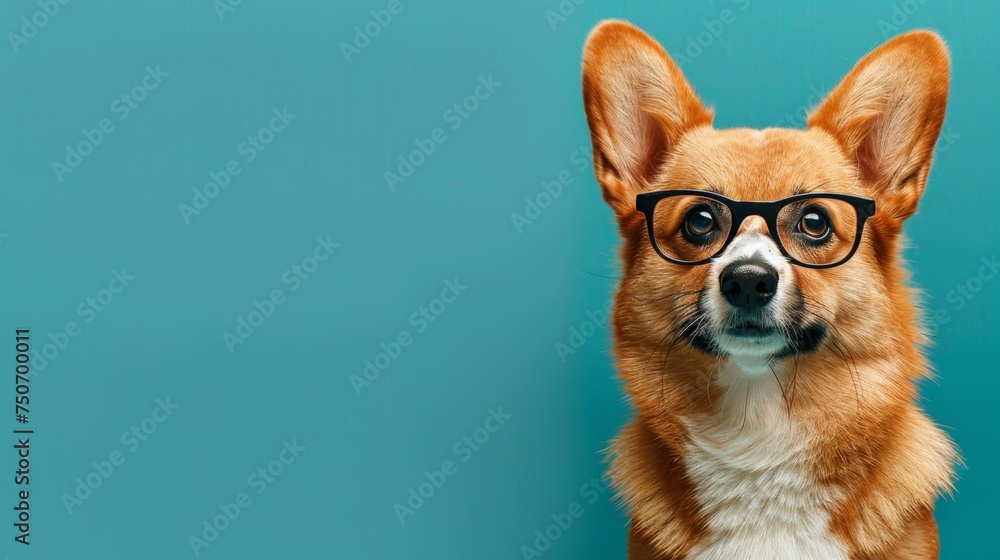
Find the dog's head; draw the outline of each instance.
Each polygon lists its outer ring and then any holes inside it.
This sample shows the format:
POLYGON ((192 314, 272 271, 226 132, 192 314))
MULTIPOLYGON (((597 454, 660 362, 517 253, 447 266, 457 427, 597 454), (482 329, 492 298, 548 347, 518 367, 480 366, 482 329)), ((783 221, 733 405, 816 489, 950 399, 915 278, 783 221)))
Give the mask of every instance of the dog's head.
MULTIPOLYGON (((821 365, 813 376, 855 400, 849 362, 870 353, 912 362, 914 377, 923 371, 917 346, 923 339, 898 257, 902 222, 915 212, 929 175, 933 149, 943 123, 948 87, 948 53, 941 39, 931 32, 913 32, 897 37, 867 55, 809 116, 807 129, 713 130, 712 115, 659 44, 631 24, 613 21, 601 24, 588 38, 583 61, 584 100, 593 143, 596 175, 623 235, 624 274, 615 309, 616 354, 634 397, 643 398, 643 384, 662 394, 665 374, 680 380, 688 372, 718 369, 718 364, 733 364, 742 376, 778 373, 790 362, 805 359, 821 365)), ((704 377, 696 386, 705 394, 704 377)))

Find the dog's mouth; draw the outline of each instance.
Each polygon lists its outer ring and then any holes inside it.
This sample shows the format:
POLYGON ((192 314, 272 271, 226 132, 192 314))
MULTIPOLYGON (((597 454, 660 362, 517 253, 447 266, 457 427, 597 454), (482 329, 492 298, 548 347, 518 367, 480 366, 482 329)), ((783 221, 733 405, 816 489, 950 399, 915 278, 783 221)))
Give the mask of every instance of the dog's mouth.
POLYGON ((824 342, 827 332, 827 326, 821 323, 776 325, 757 319, 744 319, 730 323, 719 329, 699 328, 697 321, 691 321, 682 331, 684 336, 692 347, 714 356, 722 356, 740 354, 756 354, 773 358, 785 358, 815 352, 824 342))
POLYGON ((752 321, 746 321, 726 329, 724 333, 736 338, 765 338, 771 336, 778 331, 775 327, 766 325, 760 322, 752 321))

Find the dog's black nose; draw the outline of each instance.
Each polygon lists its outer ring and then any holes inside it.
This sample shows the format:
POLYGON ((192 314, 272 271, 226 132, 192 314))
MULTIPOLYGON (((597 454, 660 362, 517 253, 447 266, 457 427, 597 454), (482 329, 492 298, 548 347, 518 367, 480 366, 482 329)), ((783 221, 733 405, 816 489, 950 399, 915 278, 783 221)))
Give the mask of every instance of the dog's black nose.
POLYGON ((778 281, 778 273, 773 267, 765 262, 757 260, 745 260, 732 263, 725 267, 719 278, 721 291, 729 303, 735 307, 745 310, 753 310, 764 306, 770 301, 776 292, 778 281))

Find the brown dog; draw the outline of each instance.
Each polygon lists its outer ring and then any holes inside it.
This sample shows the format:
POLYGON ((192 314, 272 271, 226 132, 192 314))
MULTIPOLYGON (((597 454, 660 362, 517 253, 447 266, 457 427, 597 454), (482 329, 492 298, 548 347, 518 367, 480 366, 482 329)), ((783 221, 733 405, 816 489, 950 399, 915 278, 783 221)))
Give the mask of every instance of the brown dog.
POLYGON ((615 359, 637 414, 615 441, 610 473, 631 518, 629 559, 795 560, 926 559, 938 557, 937 527, 932 514, 935 497, 950 488, 956 454, 950 441, 915 404, 915 382, 930 372, 920 348, 926 341, 900 254, 903 221, 915 212, 929 175, 933 150, 944 119, 948 88, 949 56, 939 36, 922 30, 897 37, 868 54, 809 117, 807 129, 714 130, 711 111, 701 103, 677 66, 654 40, 627 22, 609 21, 597 26, 586 43, 583 64, 583 90, 598 182, 620 225, 624 277, 617 292, 613 314, 615 359))

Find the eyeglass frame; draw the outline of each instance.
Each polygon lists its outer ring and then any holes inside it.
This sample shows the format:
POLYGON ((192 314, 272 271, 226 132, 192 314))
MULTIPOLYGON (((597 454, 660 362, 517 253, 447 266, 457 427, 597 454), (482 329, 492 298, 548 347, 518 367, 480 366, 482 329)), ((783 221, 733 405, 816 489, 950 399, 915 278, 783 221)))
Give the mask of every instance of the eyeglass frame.
POLYGON ((741 225, 749 216, 758 216, 764 219, 770 235, 783 255, 792 263, 806 268, 823 269, 835 267, 845 263, 853 257, 860 245, 865 222, 875 214, 875 200, 863 197, 839 193, 802 193, 775 201, 737 201, 712 191, 684 189, 640 193, 636 197, 636 209, 645 215, 650 241, 656 253, 669 262, 680 265, 693 266, 706 264, 723 253, 736 236, 741 225), (825 264, 814 264, 803 262, 789 254, 781 240, 778 232, 777 219, 780 212, 787 206, 798 201, 821 198, 838 200, 850 203, 857 213, 856 235, 853 246, 846 256, 836 262, 825 264), (656 239, 654 227, 654 214, 656 206, 660 201, 676 196, 698 196, 714 200, 726 206, 730 212, 731 224, 727 238, 718 251, 709 257, 698 261, 684 261, 669 256, 660 248, 656 239))

